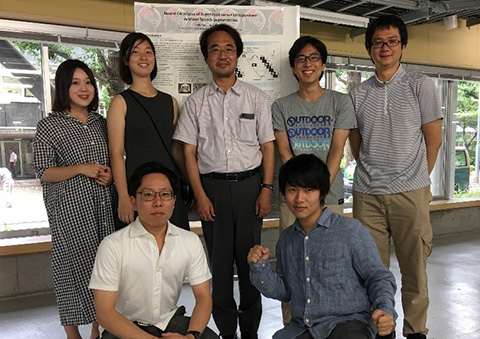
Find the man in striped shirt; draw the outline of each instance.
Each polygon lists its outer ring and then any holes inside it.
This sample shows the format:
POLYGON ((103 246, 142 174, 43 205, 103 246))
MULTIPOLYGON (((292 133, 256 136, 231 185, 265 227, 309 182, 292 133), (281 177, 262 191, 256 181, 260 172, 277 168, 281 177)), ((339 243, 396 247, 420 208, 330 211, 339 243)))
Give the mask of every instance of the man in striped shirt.
POLYGON ((428 331, 426 324, 429 301, 426 268, 426 261, 431 251, 432 231, 430 222, 429 205, 431 199, 429 175, 434 167, 441 141, 442 114, 434 82, 425 75, 406 71, 400 64, 402 54, 407 45, 408 35, 406 27, 402 20, 395 16, 383 16, 370 23, 366 33, 365 46, 375 66, 375 75, 352 90, 350 94, 354 105, 358 126, 349 136, 353 154, 357 161, 353 191, 353 216, 367 227, 375 240, 383 262, 389 268, 390 236, 394 242, 396 254, 402 274, 402 302, 404 313, 403 333, 408 339, 425 338, 428 331))

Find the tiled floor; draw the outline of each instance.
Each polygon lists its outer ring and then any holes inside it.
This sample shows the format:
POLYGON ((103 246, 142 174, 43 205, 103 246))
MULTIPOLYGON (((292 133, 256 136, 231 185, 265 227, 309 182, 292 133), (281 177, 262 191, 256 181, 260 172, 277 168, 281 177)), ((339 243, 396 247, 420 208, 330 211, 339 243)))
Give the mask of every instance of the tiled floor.
MULTIPOLYGON (((428 270, 429 274, 430 298, 431 302, 428 321, 429 339, 480 339, 480 233, 471 233, 434 239, 434 250, 429 260, 428 270)), ((21 338, 42 339, 56 339, 65 338, 64 332, 60 326, 53 296, 46 296, 25 298, 21 300, 0 301, 0 339, 17 339, 21 338)), ((274 332, 281 327, 281 315, 279 302, 268 299, 263 299, 263 316, 259 332, 259 339, 271 338, 274 332)), ((184 286, 184 292, 178 303, 184 305, 191 311, 193 303, 193 298, 189 286, 184 286)), ((400 304, 400 296, 397 292, 397 310, 399 318, 397 322, 397 337, 401 338, 401 327, 403 315, 400 304)), ((397 261, 392 258, 392 270, 399 282, 399 271, 397 261)), ((85 326, 80 329, 85 338, 89 338, 89 328, 85 326)), ((212 329, 217 329, 211 320, 210 325, 212 329)))

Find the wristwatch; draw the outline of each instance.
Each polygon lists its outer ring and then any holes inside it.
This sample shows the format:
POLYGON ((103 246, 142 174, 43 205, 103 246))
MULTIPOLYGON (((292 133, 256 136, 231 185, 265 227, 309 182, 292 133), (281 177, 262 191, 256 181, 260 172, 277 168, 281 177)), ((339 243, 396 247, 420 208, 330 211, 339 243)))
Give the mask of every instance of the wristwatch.
POLYGON ((270 190, 272 192, 274 187, 273 184, 262 183, 260 186, 262 187, 260 188, 266 188, 270 190))
POLYGON ((185 334, 189 335, 188 334, 194 335, 192 336, 196 339, 200 339, 202 334, 201 332, 193 330, 190 331, 189 331, 185 334))

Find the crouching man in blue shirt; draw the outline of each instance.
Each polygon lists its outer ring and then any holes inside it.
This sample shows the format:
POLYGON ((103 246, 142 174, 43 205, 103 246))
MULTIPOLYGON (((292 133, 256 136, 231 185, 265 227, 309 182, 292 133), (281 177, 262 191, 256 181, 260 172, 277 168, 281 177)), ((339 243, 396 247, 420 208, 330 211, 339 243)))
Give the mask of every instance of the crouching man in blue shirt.
POLYGON ((276 271, 272 269, 268 261, 270 249, 257 245, 251 249, 248 256, 251 280, 258 290, 267 297, 290 302, 292 319, 289 325, 275 333, 273 339, 342 339, 347 338, 364 339, 383 336, 387 338, 394 337, 395 320, 397 316, 394 307, 394 298, 396 287, 394 276, 382 263, 376 245, 369 232, 356 220, 336 214, 323 205, 330 188, 328 168, 325 163, 312 154, 303 154, 291 159, 281 167, 279 178, 279 185, 288 207, 296 217, 296 221, 281 234, 276 246, 276 271))

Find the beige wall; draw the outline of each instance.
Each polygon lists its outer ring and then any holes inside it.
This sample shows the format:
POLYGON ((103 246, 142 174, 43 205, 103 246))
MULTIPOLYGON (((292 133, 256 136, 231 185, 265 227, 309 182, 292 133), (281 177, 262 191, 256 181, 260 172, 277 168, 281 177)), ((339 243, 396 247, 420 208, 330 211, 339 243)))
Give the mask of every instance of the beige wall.
MULTIPOLYGON (((0 18, 12 19, 104 29, 109 29, 123 31, 134 31, 133 0, 0 0, 0 18)), ((469 29, 465 25, 465 21, 459 19, 459 28, 449 31, 445 30, 443 22, 417 26, 409 27, 410 39, 403 60, 407 62, 451 67, 480 70, 480 24, 469 29)), ((348 36, 351 29, 308 22, 301 22, 301 35, 311 34, 319 38, 327 45, 330 54, 336 55, 369 58, 364 48, 364 35, 352 39, 348 36)), ((163 1, 141 0, 145 2, 158 3, 163 1)))
MULTIPOLYGON (((464 20, 459 20, 459 28, 447 31, 442 22, 409 27, 409 39, 407 47, 402 60, 406 62, 450 67, 480 70, 480 25, 474 26, 469 29, 466 26, 464 20)), ((314 35, 326 44, 330 54, 335 55, 369 58, 364 46, 364 35, 356 37, 352 40, 349 35, 350 29, 341 27, 331 26, 308 22, 302 22, 301 27, 301 35, 314 35)))

